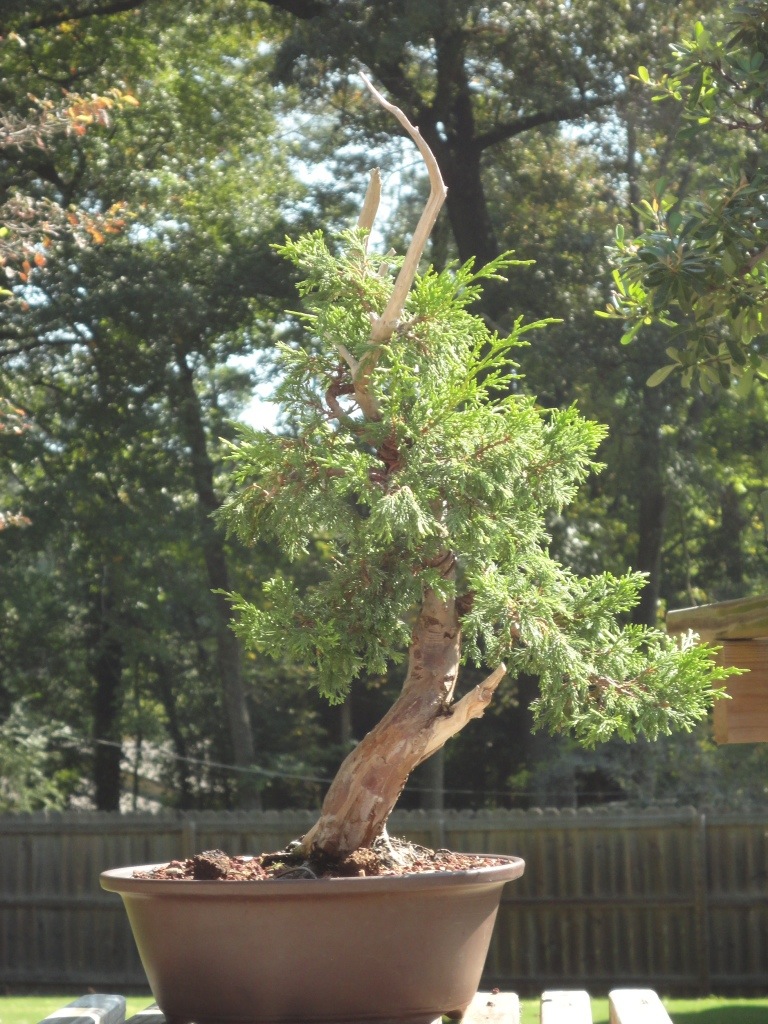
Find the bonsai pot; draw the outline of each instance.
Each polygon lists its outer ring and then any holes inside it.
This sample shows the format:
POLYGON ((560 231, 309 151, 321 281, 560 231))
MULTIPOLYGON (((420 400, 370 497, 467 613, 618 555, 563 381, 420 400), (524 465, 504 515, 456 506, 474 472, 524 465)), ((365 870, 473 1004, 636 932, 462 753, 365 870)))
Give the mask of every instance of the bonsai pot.
POLYGON ((429 1024, 442 1014, 461 1015, 477 991, 504 884, 523 875, 524 863, 520 858, 492 857, 493 864, 461 871, 427 872, 396 876, 246 881, 163 880, 132 877, 135 867, 115 869, 101 873, 101 887, 122 896, 151 990, 170 1024, 297 1024, 301 1022, 395 1021, 429 1024))

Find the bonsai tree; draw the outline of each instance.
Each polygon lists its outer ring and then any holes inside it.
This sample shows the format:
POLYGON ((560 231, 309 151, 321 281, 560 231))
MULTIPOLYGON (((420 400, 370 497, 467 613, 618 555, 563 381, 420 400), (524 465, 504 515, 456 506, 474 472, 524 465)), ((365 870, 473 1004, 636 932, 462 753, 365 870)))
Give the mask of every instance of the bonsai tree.
POLYGON ((484 710, 505 675, 536 674, 541 684, 534 711, 538 724, 554 731, 569 729, 587 746, 616 734, 628 739, 689 728, 705 714, 726 671, 715 666, 707 648, 645 627, 620 624, 644 583, 640 574, 579 578, 550 555, 546 519, 566 505, 591 468, 604 428, 580 417, 575 409, 543 410, 523 391, 513 357, 528 335, 551 321, 515 325, 503 338, 471 311, 484 282, 516 264, 509 253, 477 271, 471 264, 418 274, 420 257, 446 193, 435 159, 412 124, 367 83, 380 103, 395 115, 418 147, 430 173, 431 192, 404 260, 368 251, 381 183, 374 171, 358 225, 330 242, 318 231, 279 248, 302 271, 307 344, 282 347, 277 399, 289 408, 295 432, 283 435, 243 428, 231 451, 238 489, 220 513, 227 528, 244 541, 270 537, 295 559, 320 537, 326 554, 324 579, 301 592, 282 574, 265 582, 259 607, 233 595, 240 637, 253 649, 314 665, 316 687, 333 702, 341 701, 356 675, 402 664, 404 680, 395 704, 346 758, 328 792, 318 821, 296 847, 300 857, 340 858, 377 840, 411 771, 484 710), (460 666, 467 662, 487 667, 488 677, 462 696, 457 696, 460 666))

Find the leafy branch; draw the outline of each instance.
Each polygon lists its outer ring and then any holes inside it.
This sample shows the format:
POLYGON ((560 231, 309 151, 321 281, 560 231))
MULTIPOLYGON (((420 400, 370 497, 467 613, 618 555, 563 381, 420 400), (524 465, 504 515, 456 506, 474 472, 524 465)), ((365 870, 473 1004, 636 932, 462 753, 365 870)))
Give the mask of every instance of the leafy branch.
POLYGON ((691 137, 707 130, 739 136, 746 150, 739 166, 732 175, 711 181, 700 193, 689 197, 677 196, 663 179, 656 183, 652 195, 637 208, 643 223, 643 232, 629 240, 621 226, 617 227, 613 257, 615 289, 607 309, 597 314, 624 322, 623 345, 634 341, 646 326, 658 324, 670 330, 669 362, 650 376, 648 384, 657 385, 678 370, 686 387, 696 378, 705 391, 717 385, 729 388, 735 379, 745 391, 756 377, 768 377, 765 343, 768 333, 768 177, 759 165, 768 121, 765 98, 768 81, 768 3, 762 0, 731 5, 727 38, 716 40, 700 21, 696 24, 693 36, 676 45, 670 70, 655 82, 642 66, 637 77, 655 92, 654 100, 680 103, 687 125, 680 134, 691 137))

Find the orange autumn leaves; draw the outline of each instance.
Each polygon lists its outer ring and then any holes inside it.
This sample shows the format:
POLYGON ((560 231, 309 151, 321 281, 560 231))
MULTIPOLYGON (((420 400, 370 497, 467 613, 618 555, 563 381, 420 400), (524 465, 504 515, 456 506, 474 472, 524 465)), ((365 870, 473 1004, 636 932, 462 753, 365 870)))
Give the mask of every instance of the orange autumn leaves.
MULTIPOLYGON (((0 206, 0 271, 11 284, 28 284, 35 269, 45 268, 47 261, 46 250, 65 234, 81 245, 103 243, 107 235, 121 232, 126 224, 125 203, 116 203, 104 212, 88 211, 72 206, 65 209, 54 200, 15 193, 0 206)), ((59 103, 29 95, 30 107, 26 116, 8 115, 0 118, 0 150, 22 153, 29 148, 47 149, 52 139, 60 135, 82 136, 92 127, 109 127, 111 111, 138 106, 138 101, 132 94, 114 88, 103 95, 84 96, 67 92, 59 103)), ((0 288, 0 296, 12 299, 14 292, 0 288)))

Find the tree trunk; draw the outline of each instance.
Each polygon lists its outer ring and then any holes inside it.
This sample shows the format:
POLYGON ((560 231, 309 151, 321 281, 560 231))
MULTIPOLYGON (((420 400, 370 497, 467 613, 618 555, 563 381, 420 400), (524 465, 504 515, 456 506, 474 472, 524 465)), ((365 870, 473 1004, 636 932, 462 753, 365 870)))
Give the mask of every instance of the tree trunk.
POLYGON ((481 154, 472 149, 459 155, 452 153, 443 168, 444 177, 448 191, 445 205, 461 263, 473 257, 479 267, 499 256, 499 248, 486 203, 481 174, 481 154))
MULTIPOLYGON (((255 760, 252 730, 242 677, 242 652, 240 643, 230 627, 231 615, 227 598, 220 591, 229 592, 231 588, 223 539, 214 526, 211 516, 220 506, 214 487, 214 468, 209 455, 199 400, 194 384, 194 374, 187 360, 181 341, 176 344, 176 358, 181 405, 180 409, 186 442, 191 454, 191 470, 196 497, 204 560, 214 603, 217 663, 234 764, 240 767, 250 767, 255 760)), ((257 807, 261 804, 258 792, 245 778, 238 781, 239 802, 245 806, 257 807)))
MULTIPOLYGON (((461 263, 473 258, 478 269, 499 256, 500 250, 488 208, 482 176, 482 154, 474 143, 459 138, 456 144, 446 151, 440 167, 448 190, 445 205, 451 229, 461 263)), ((494 323, 510 310, 509 290, 505 282, 486 280, 478 308, 494 323)))
POLYGON ((193 797, 188 775, 188 749, 177 711, 173 680, 173 673, 170 663, 158 657, 154 664, 158 695, 166 715, 168 732, 178 759, 175 769, 176 783, 178 795, 177 806, 180 810, 189 810, 193 808, 193 797))
POLYGON ((641 426, 636 475, 638 490, 638 545, 634 568, 648 574, 648 581, 632 614, 634 623, 652 626, 658 625, 657 616, 661 576, 661 560, 665 521, 666 501, 662 444, 660 427, 663 420, 658 389, 645 388, 642 394, 641 426))
MULTIPOLYGON (((342 764, 324 800, 320 818, 301 843, 304 852, 336 858, 370 845, 380 834, 411 772, 473 718, 481 716, 505 671, 503 665, 456 703, 452 703, 459 667, 461 632, 454 600, 443 601, 432 591, 427 591, 412 636, 407 674, 399 697, 383 718, 362 740, 342 764)), ((453 555, 444 555, 446 575, 453 572, 453 555)))
POLYGON ((742 543, 744 531, 748 524, 748 520, 741 505, 741 500, 733 483, 728 483, 721 489, 720 498, 721 521, 719 531, 720 549, 725 581, 724 597, 736 597, 743 593, 745 570, 744 552, 742 543))
MULTIPOLYGON (((429 112, 419 117, 418 124, 423 136, 436 158, 447 190, 446 209, 449 223, 461 262, 474 258, 478 267, 488 263, 499 255, 499 245, 488 208, 482 173, 482 147, 478 144, 471 88, 467 71, 465 32, 449 30, 436 39, 436 95, 429 112)), ((508 309, 508 299, 497 282, 487 281, 481 301, 482 309, 493 319, 508 309)))
POLYGON ((114 600, 107 583, 103 581, 97 592, 90 630, 90 669, 95 685, 93 701, 94 771, 95 801, 97 810, 112 812, 120 810, 122 750, 121 746, 120 715, 123 694, 122 690, 123 648, 119 630, 114 621, 114 600))
POLYGON ((425 810, 437 811, 439 812, 445 810, 445 749, 441 748, 432 755, 423 766, 421 778, 423 788, 420 794, 420 807, 425 810))

